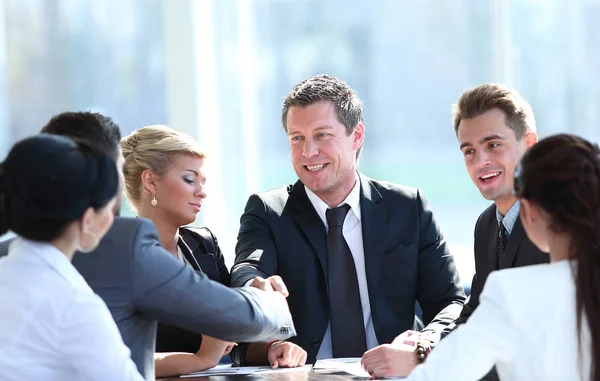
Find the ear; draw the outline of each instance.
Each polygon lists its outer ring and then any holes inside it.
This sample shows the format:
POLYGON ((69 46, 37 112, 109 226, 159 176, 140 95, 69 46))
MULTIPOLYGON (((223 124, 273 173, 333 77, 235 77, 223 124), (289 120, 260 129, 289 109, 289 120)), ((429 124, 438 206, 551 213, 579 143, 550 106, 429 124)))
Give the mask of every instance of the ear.
POLYGON ((80 218, 79 223, 80 231, 85 232, 87 232, 93 223, 96 212, 93 207, 88 207, 80 218))
POLYGON ((520 200, 521 205, 520 206, 520 214, 522 219, 526 221, 530 224, 538 223, 541 219, 541 215, 540 210, 538 206, 535 202, 522 198, 520 200))
POLYGON ((358 150, 363 144, 364 142, 365 128, 363 123, 359 122, 354 129, 353 148, 354 150, 358 150))
POLYGON ((158 179, 158 176, 148 169, 147 169, 142 172, 141 176, 142 190, 147 193, 152 193, 156 192, 156 187, 158 179))
POLYGON ((538 137, 536 133, 534 132, 527 132, 524 137, 527 149, 531 148, 534 144, 538 142, 538 137))

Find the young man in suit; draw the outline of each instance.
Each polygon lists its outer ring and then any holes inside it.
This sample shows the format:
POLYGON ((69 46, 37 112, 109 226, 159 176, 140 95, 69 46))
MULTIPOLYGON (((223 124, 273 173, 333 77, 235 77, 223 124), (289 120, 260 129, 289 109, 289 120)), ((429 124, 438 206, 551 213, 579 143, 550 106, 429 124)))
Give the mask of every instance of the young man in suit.
MULTIPOLYGON (((259 290, 234 290, 212 281, 205 274, 197 273, 189 266, 179 261, 160 246, 158 234, 154 225, 149 219, 116 217, 113 225, 94 251, 88 254, 78 253, 73 260, 73 264, 91 287, 106 303, 120 331, 124 342, 131 349, 131 356, 141 374, 149 381, 154 381, 154 352, 156 337, 157 321, 228 341, 264 341, 289 338, 295 331, 285 299, 279 292, 255 292, 259 290)), ((123 158, 120 146, 121 133, 118 126, 108 117, 95 113, 78 112, 60 114, 51 119, 41 132, 61 135, 84 141, 115 159, 123 188, 123 158)), ((0 256, 6 255, 11 240, 0 243, 0 256)))
MULTIPOLYGON (((298 335, 291 339, 307 351, 309 363, 318 358, 343 357, 359 357, 368 349, 384 343, 390 343, 399 335, 415 326, 415 301, 419 302, 423 312, 423 319, 431 340, 436 341, 443 328, 458 316, 465 298, 459 280, 454 261, 431 211, 420 190, 370 179, 356 170, 365 135, 362 113, 362 102, 346 83, 330 75, 317 75, 296 85, 288 94, 283 104, 282 123, 288 137, 293 167, 300 180, 293 185, 251 196, 242 215, 236 250, 236 262, 232 270, 232 285, 282 289, 289 293, 288 300, 298 335)), ((400 361, 412 369, 416 363, 415 348, 405 346, 400 361)))
MULTIPOLYGON (((478 218, 475 228, 475 240, 474 249, 476 273, 473 278, 470 296, 464 306, 458 319, 444 330, 442 337, 451 332, 457 325, 465 323, 479 304, 479 298, 487 278, 492 271, 548 262, 549 256, 542 252, 527 238, 519 216, 520 203, 513 193, 515 168, 527 149, 537 142, 535 118, 531 107, 517 92, 502 85, 486 83, 464 92, 453 109, 453 123, 468 173, 484 198, 493 202, 478 218)), ((393 356, 383 363, 389 372, 384 374, 389 376, 400 375, 394 370, 393 356)), ((483 380, 498 380, 497 373, 493 369, 483 380)), ((373 358, 381 359, 385 352, 371 354, 373 358)))

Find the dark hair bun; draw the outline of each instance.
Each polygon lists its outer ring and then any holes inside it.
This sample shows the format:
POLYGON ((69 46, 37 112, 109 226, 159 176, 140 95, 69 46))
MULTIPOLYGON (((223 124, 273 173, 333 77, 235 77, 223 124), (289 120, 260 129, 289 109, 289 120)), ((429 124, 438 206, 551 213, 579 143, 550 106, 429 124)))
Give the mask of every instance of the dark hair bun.
POLYGON ((0 192, 4 199, 1 209, 3 215, 0 219, 0 228, 9 229, 26 238, 37 240, 50 240, 56 237, 67 224, 81 217, 88 207, 100 208, 106 205, 118 192, 118 175, 115 163, 109 156, 94 150, 88 146, 61 136, 45 134, 41 134, 19 141, 11 150, 1 167, 0 183, 4 183, 0 192))

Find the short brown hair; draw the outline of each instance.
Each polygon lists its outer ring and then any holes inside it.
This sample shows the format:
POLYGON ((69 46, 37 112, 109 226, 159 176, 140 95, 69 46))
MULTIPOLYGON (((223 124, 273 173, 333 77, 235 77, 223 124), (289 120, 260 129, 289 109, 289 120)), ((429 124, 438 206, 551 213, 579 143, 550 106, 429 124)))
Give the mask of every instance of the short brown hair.
MULTIPOLYGON (((287 132, 287 115, 291 107, 306 107, 321 102, 331 102, 335 105, 335 110, 338 121, 344 125, 346 129, 346 134, 350 135, 358 123, 363 122, 363 103, 358 97, 355 91, 344 81, 333 76, 325 74, 321 74, 309 78, 295 85, 289 92, 284 100, 281 119, 284 130, 287 132)), ((358 149, 356 157, 359 158, 362 146, 358 149)))
POLYGON ((534 114, 532 109, 528 102, 523 99, 516 91, 501 84, 491 83, 486 83, 465 91, 459 98, 457 104, 453 105, 453 121, 455 133, 458 135, 458 130, 460 123, 463 119, 468 119, 473 118, 493 109, 498 109, 504 112, 506 116, 508 127, 512 129, 518 141, 527 133, 536 131, 536 124, 534 114))

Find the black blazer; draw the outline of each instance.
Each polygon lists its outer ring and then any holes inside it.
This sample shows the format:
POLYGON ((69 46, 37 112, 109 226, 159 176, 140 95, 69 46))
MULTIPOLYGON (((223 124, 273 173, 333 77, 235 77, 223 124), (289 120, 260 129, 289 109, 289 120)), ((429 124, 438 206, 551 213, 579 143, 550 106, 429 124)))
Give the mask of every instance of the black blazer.
MULTIPOLYGON (((497 252, 498 222, 496 216, 496 205, 492 204, 478 218, 475 229, 475 239, 474 250, 476 271, 472 281, 470 296, 455 324, 463 324, 467 320, 479 304, 479 298, 487 278, 492 271, 497 270, 497 252)), ((549 255, 540 251, 527 237, 519 217, 515 222, 507 243, 503 260, 500 264, 500 269, 505 269, 549 262, 549 255)))
MULTIPOLYGON (((179 229, 180 239, 178 243, 186 259, 197 272, 205 274, 210 279, 221 283, 227 286, 230 284, 230 276, 216 238, 208 228, 193 228, 185 227, 179 229)), ((184 352, 193 353, 197 352, 202 341, 202 335, 192 332, 183 329, 175 326, 159 323, 158 325, 156 345, 156 352, 184 352)))
MULTIPOLYGON (((427 203, 417 189, 371 180, 360 173, 361 191, 361 215, 367 284, 374 328, 379 343, 389 343, 399 334, 413 327, 415 316, 415 302, 420 301, 427 330, 438 333, 458 316, 465 298, 454 262, 439 228, 427 203)), ((307 196, 303 184, 299 181, 295 184, 250 197, 242 217, 236 248, 236 263, 232 270, 232 286, 241 286, 256 276, 266 277, 279 274, 289 289, 288 302, 297 331, 297 337, 290 339, 308 352, 308 362, 314 362, 329 321, 329 305, 327 292, 326 229, 307 196)))

